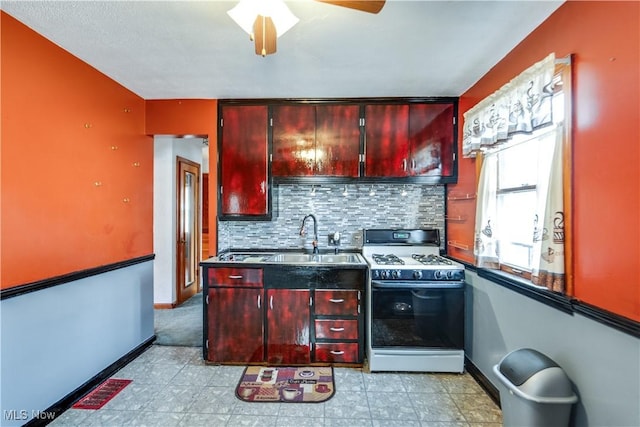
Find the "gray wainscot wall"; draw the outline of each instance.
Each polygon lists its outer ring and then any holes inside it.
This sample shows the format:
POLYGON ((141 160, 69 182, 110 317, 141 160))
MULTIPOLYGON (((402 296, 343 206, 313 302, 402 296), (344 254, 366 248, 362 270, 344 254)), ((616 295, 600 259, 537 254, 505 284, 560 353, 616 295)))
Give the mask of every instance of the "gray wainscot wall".
POLYGON ((0 304, 1 322, 1 395, 0 406, 3 412, 1 426, 18 426, 35 417, 46 418, 45 410, 68 395, 115 362, 150 339, 154 333, 153 294, 153 261, 145 261, 137 264, 48 288, 3 299, 0 304))
POLYGON ((507 393, 491 369, 508 353, 519 348, 532 348, 546 354, 563 368, 574 385, 574 389, 580 400, 574 408, 572 425, 578 426, 615 427, 637 427, 640 423, 640 339, 585 317, 578 313, 568 314, 480 277, 474 272, 467 270, 467 309, 465 350, 469 359, 502 393, 507 393))

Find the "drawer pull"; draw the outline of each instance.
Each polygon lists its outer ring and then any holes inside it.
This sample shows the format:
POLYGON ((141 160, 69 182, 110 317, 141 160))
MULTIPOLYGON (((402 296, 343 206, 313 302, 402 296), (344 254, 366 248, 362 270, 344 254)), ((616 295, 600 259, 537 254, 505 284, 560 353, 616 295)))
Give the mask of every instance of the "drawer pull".
POLYGON ((330 330, 333 332, 341 332, 345 330, 345 328, 343 327, 330 327, 330 330))
POLYGON ((346 300, 342 299, 329 299, 330 302, 335 303, 342 303, 346 300))
POLYGON ((241 279, 244 277, 241 275, 231 275, 230 274, 229 279, 241 279))
POLYGON ((261 307, 261 295, 258 295, 257 298, 257 308, 260 309, 261 307))
POLYGON ((343 355, 344 353, 344 351, 340 351, 332 350, 329 352, 334 355, 343 355))

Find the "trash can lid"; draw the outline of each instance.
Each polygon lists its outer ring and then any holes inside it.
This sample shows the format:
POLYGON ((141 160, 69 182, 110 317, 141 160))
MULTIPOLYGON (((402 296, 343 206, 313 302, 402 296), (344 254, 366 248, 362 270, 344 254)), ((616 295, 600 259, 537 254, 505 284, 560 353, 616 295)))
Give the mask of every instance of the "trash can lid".
POLYGON ((505 356, 500 363, 499 368, 500 372, 514 385, 519 386, 529 379, 531 376, 540 371, 552 367, 559 367, 559 365, 547 356, 533 349, 524 348, 512 352, 505 356))

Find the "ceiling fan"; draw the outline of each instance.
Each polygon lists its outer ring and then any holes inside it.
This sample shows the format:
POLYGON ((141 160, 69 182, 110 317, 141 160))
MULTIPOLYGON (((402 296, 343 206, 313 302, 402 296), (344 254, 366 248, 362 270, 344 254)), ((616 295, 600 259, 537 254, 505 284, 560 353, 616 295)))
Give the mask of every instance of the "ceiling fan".
MULTIPOLYGON (((241 0, 237 6, 227 12, 250 36, 255 45, 255 54, 263 56, 275 53, 277 49, 276 39, 298 22, 298 18, 293 15, 282 1, 273 1, 257 0, 241 0)), ((375 14, 381 11, 386 0, 314 0, 318 2, 344 7, 350 9, 375 14)))

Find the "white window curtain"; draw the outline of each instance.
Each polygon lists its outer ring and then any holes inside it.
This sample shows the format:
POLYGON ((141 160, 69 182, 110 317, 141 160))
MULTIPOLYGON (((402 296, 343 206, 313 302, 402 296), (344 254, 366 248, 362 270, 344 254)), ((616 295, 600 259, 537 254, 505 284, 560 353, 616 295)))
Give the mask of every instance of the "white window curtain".
POLYGON ((499 268, 499 247, 498 238, 499 234, 498 225, 496 221, 497 203, 497 155, 489 155, 484 157, 480 175, 477 196, 474 250, 477 267, 494 268, 499 268))
POLYGON ((476 157, 478 152, 506 141, 515 133, 530 133, 534 130, 553 123, 551 103, 553 92, 553 79, 555 68, 555 54, 552 53, 541 61, 535 64, 505 85, 497 91, 480 102, 464 114, 463 139, 463 157, 476 157))
POLYGON ((549 169, 549 173, 541 173, 537 184, 538 192, 538 212, 535 219, 541 219, 541 223, 536 223, 533 234, 534 250, 532 272, 532 282, 537 285, 545 287, 555 292, 565 293, 565 244, 563 188, 563 163, 562 159, 563 145, 563 126, 556 126, 553 147, 549 147, 551 152, 549 169))

